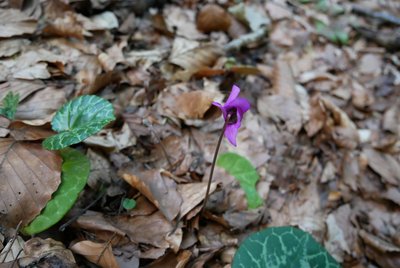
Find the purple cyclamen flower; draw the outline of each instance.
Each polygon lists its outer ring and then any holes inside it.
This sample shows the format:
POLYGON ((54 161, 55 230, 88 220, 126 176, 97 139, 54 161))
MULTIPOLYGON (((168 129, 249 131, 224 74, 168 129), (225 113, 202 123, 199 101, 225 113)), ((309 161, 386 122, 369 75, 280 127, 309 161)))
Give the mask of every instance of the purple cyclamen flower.
POLYGON ((224 133, 225 136, 229 141, 232 145, 236 146, 236 138, 244 113, 249 110, 250 104, 247 99, 238 97, 240 90, 239 86, 234 85, 228 99, 224 105, 217 102, 213 102, 212 104, 218 107, 222 111, 224 119, 226 122, 226 127, 224 133))

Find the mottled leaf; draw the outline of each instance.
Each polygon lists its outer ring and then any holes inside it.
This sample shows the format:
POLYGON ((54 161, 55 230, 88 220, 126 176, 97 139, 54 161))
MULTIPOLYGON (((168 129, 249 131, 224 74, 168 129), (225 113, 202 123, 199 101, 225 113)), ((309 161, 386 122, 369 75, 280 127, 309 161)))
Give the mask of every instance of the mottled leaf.
POLYGON ((36 217, 28 226, 23 229, 23 232, 27 234, 35 234, 45 230, 59 221, 69 210, 72 207, 86 183, 90 170, 90 163, 86 156, 74 149, 70 148, 66 148, 60 152, 63 159, 62 170, 62 177, 61 184, 39 216, 36 217))
POLYGON ((321 245, 317 243, 311 235, 299 229, 288 226, 283 227, 271 227, 250 235, 240 246, 233 259, 232 268, 239 268, 243 267, 250 268, 304 268, 312 267, 325 268, 335 268, 340 266, 333 258, 321 245))
POLYGON ((13 120, 15 116, 15 112, 16 112, 19 100, 19 95, 18 93, 14 94, 14 93, 10 91, 3 100, 2 103, 2 107, 0 107, 0 114, 3 115, 11 120, 13 120))
POLYGON ((44 140, 43 145, 46 149, 55 150, 61 149, 73 144, 78 143, 101 130, 108 123, 115 119, 113 112, 112 104, 105 100, 95 95, 86 95, 77 98, 69 102, 59 109, 52 121, 52 129, 60 133, 44 140))
POLYGON ((263 201, 259 195, 256 189, 256 184, 259 179, 259 176, 256 170, 250 162, 245 158, 239 155, 234 153, 229 152, 220 155, 217 161, 217 165, 224 168, 229 173, 238 180, 241 187, 245 192, 249 208, 256 208, 262 205, 263 201))

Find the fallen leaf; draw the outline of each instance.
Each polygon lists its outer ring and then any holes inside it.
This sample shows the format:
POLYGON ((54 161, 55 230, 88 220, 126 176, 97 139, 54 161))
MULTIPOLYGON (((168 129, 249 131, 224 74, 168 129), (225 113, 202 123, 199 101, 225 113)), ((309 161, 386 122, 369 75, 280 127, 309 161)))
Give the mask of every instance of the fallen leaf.
POLYGON ((203 6, 197 15, 197 27, 201 32, 208 33, 214 31, 221 31, 226 32, 229 28, 231 23, 231 19, 230 15, 226 10, 219 6, 214 4, 208 4, 203 6))
POLYGON ((27 256, 19 260, 19 265, 22 267, 36 266, 47 267, 51 267, 56 263, 62 267, 77 267, 74 257, 71 251, 65 248, 63 244, 50 238, 44 239, 37 237, 28 240, 25 244, 24 250, 26 255, 27 256))
MULTIPOLYGON (((17 109, 16 115, 16 119, 21 120, 32 120, 49 119, 49 116, 58 110, 66 101, 65 93, 63 90, 52 87, 48 87, 43 90, 37 92, 31 97, 20 103, 17 109)), ((46 122, 50 122, 51 119, 46 122)))
POLYGON ((73 252, 84 256, 87 260, 104 268, 117 268, 119 267, 114 255, 113 256, 111 245, 107 243, 97 243, 88 240, 84 240, 73 244, 70 248, 73 252))
POLYGON ((182 198, 177 190, 177 186, 175 182, 171 179, 165 176, 158 170, 149 170, 140 172, 133 170, 126 169, 126 170, 121 171, 122 177, 133 187, 137 189, 153 203, 157 207, 158 207, 168 220, 171 221, 179 215, 181 208, 182 202, 182 198))
POLYGON ((21 35, 26 34, 32 34, 36 31, 37 24, 36 20, 28 16, 22 12, 16 9, 0 9, 0 38, 4 38, 21 35))
POLYGON ((257 102, 257 107, 261 115, 265 117, 273 120, 278 124, 281 120, 285 123, 286 127, 291 133, 296 134, 299 132, 302 127, 303 123, 302 116, 302 110, 300 106, 292 99, 278 95, 271 96, 265 96, 260 98, 257 102))
POLYGON ((377 173, 381 176, 383 181, 390 184, 397 186, 400 182, 400 165, 396 158, 389 154, 382 153, 376 150, 372 149, 364 149, 363 152, 366 156, 368 160, 368 165, 377 173))
MULTIPOLYGON (((136 216, 132 217, 120 216, 113 219, 113 224, 120 229, 127 233, 131 240, 137 243, 141 243, 145 244, 152 245, 161 249, 166 249, 171 247, 171 243, 167 241, 167 237, 174 228, 173 224, 168 221, 160 211, 158 211, 150 215, 142 216, 136 216)), ((182 236, 182 232, 177 230, 181 229, 179 227, 172 236, 177 235, 179 239, 182 236)), ((168 240, 171 241, 171 238, 168 240)))
POLYGON ((202 39, 207 36, 198 31, 195 22, 195 14, 194 10, 189 9, 185 9, 181 7, 171 5, 163 8, 163 14, 165 22, 169 31, 188 39, 194 40, 198 39, 202 39))
POLYGON ((10 135, 17 141, 31 141, 42 140, 52 135, 54 135, 54 132, 49 129, 43 128, 44 127, 31 126, 19 121, 16 121, 12 122, 9 128, 10 128, 10 135))
MULTIPOLYGON (((203 182, 205 183, 196 183, 180 184, 176 187, 178 191, 182 197, 182 204, 180 210, 180 216, 183 217, 190 211, 192 210, 204 200, 208 182, 203 182)), ((211 183, 209 194, 211 194, 216 190, 217 184, 218 183, 211 183)))
POLYGON ((25 46, 29 45, 30 41, 27 39, 18 38, 16 39, 8 39, 0 41, 0 57, 9 57, 14 55, 21 51, 25 46))
POLYGON ((42 149, 41 145, 32 143, 22 142, 17 142, 11 139, 2 138, 0 142, 1 181, 0 193, 4 202, 0 204, 0 218, 4 226, 14 227, 22 220, 22 226, 24 226, 34 219, 46 205, 57 188, 60 183, 61 169, 61 157, 56 153, 42 149))

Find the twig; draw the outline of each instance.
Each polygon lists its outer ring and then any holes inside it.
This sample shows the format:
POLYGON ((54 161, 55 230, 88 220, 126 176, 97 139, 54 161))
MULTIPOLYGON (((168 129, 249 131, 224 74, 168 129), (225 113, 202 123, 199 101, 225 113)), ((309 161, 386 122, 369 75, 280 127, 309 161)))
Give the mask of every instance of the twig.
POLYGON ((65 223, 63 224, 59 227, 59 231, 63 232, 66 228, 67 227, 71 224, 87 211, 87 210, 93 206, 104 196, 105 192, 104 189, 101 194, 93 201, 86 207, 76 215, 74 216, 65 223))
POLYGON ((201 210, 201 214, 203 214, 208 200, 210 188, 214 171, 215 166, 217 157, 224 133, 229 121, 230 117, 229 113, 227 117, 228 118, 226 118, 220 135, 218 140, 216 150, 215 150, 212 164, 206 192, 205 197, 203 204, 203 206, 201 210))
POLYGON ((22 221, 20 221, 17 226, 15 232, 15 233, 12 238, 11 240, 11 244, 10 242, 9 247, 6 252, 3 259, 2 259, 1 263, 3 263, 5 260, 7 256, 11 250, 12 247, 17 237, 20 227, 22 223, 22 221))
POLYGON ((239 38, 232 41, 225 45, 224 49, 227 51, 236 50, 237 50, 251 43, 254 43, 260 40, 266 36, 267 32, 267 27, 263 27, 261 28, 248 34, 244 35, 239 38))
POLYGON ((400 18, 397 17, 389 13, 385 12, 381 12, 373 11, 369 9, 357 5, 353 5, 351 11, 356 14, 367 16, 386 22, 391 23, 396 25, 400 25, 400 18))
POLYGON ((105 251, 108 247, 110 244, 112 240, 116 235, 116 232, 114 232, 110 239, 107 242, 103 248, 97 260, 96 259, 96 264, 98 264, 103 256, 103 255, 105 251))

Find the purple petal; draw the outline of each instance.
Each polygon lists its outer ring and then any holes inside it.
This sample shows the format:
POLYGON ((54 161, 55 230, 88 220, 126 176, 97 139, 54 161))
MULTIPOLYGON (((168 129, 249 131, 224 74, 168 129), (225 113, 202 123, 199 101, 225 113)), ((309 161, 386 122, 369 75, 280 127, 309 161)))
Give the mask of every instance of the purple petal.
POLYGON ((229 105, 225 105, 224 109, 228 110, 231 108, 235 107, 238 111, 240 114, 241 112, 241 117, 242 117, 244 113, 250 109, 250 104, 248 100, 244 98, 240 98, 240 97, 232 101, 229 105))
POLYGON ((239 127, 236 126, 238 123, 240 127, 240 123, 238 120, 237 123, 229 125, 227 125, 224 134, 225 136, 232 145, 234 146, 238 145, 236 143, 236 138, 238 131, 238 129, 239 127))
POLYGON ((240 88, 238 86, 234 85, 233 85, 232 89, 227 101, 226 101, 225 105, 228 105, 229 104, 237 98, 240 92, 240 88))

